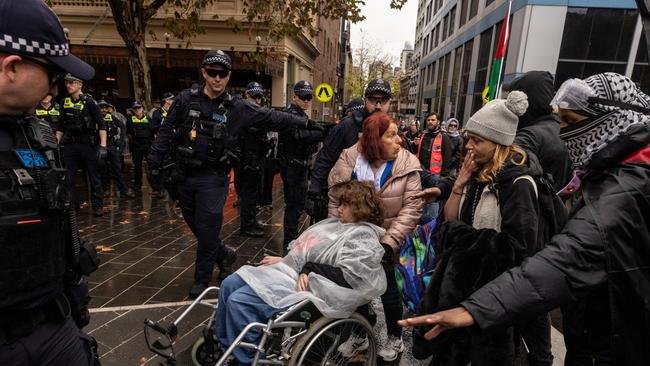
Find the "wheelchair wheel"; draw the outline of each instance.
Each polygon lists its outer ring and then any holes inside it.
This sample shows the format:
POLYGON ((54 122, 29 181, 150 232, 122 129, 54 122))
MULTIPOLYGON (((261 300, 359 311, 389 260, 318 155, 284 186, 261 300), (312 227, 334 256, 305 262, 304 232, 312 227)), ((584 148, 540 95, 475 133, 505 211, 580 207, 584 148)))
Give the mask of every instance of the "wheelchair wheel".
POLYGON ((192 348, 191 354, 192 360, 194 366, 214 366, 217 362, 221 354, 216 349, 217 345, 215 343, 214 348, 215 348, 214 352, 208 352, 204 337, 200 337, 194 344, 192 348))
POLYGON ((320 365, 325 366, 348 365, 358 365, 375 366, 377 350, 372 327, 364 317, 354 312, 350 318, 344 319, 333 319, 322 317, 312 324, 309 329, 296 343, 292 350, 289 366, 309 366, 320 365), (349 347, 356 339, 363 345, 359 347, 349 347), (367 342, 360 342, 367 338, 367 342))

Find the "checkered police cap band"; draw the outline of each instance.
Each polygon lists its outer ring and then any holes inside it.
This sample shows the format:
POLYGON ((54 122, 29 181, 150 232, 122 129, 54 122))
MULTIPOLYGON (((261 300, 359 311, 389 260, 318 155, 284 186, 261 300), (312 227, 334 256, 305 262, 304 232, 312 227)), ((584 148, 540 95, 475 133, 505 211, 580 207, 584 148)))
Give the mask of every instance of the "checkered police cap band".
POLYGON ((384 86, 386 85, 370 85, 366 90, 365 95, 367 95, 373 92, 380 92, 384 93, 389 96, 393 95, 390 89, 391 88, 384 86))
POLYGON ((300 88, 294 89, 295 94, 296 93, 313 93, 313 89, 310 87, 302 87, 304 88, 300 88))
POLYGON ((364 106, 363 104, 357 104, 359 105, 354 105, 347 107, 346 111, 349 112, 351 112, 361 110, 365 107, 364 106))
POLYGON ((227 58, 222 55, 216 55, 205 58, 203 63, 204 65, 219 64, 225 65, 227 69, 231 69, 231 64, 230 62, 227 58))
POLYGON ((249 95, 256 95, 263 94, 263 89, 259 87, 254 87, 247 90, 246 90, 249 95))
POLYGON ((67 43, 61 44, 52 44, 43 42, 33 41, 27 39, 6 34, 0 32, 0 47, 10 51, 35 55, 52 56, 67 56, 69 53, 69 47, 67 43))

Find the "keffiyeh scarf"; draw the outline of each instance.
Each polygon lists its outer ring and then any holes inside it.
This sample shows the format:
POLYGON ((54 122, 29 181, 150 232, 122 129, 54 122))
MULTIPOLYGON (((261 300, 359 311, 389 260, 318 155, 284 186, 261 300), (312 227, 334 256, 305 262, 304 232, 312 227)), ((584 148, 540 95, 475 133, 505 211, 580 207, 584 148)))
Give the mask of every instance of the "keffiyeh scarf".
POLYGON ((633 125, 650 123, 650 97, 642 92, 633 81, 622 75, 614 73, 602 73, 590 77, 584 80, 593 90, 596 98, 590 98, 587 110, 588 114, 593 116, 583 123, 576 124, 562 129, 560 137, 565 141, 574 168, 586 167, 594 154, 600 151, 619 136, 626 133, 633 125))

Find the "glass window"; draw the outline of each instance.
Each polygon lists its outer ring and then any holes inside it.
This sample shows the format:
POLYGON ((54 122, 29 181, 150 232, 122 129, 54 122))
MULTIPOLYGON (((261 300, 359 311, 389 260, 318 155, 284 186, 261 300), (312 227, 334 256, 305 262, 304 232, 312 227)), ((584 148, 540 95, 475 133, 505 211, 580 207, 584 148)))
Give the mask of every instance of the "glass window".
POLYGON ((468 20, 470 20, 475 16, 477 15, 478 9, 478 1, 480 0, 468 0, 472 2, 471 3, 469 10, 469 16, 468 20))
POLYGON ((488 69, 492 34, 494 27, 492 27, 481 33, 476 75, 475 80, 474 98, 472 106, 472 114, 482 107, 483 104, 481 95, 487 83, 488 69))
POLYGON ((442 79, 442 87, 440 101, 440 106, 439 110, 442 116, 444 116, 446 111, 445 111, 447 103, 446 99, 449 83, 450 66, 451 56, 451 52, 444 56, 444 65, 442 79))
POLYGON ((454 32, 455 23, 456 11, 456 6, 455 6, 450 10, 449 17, 449 29, 448 36, 450 37, 454 32))
POLYGON ((448 15, 447 15, 443 17, 441 36, 441 42, 444 42, 447 37, 448 31, 448 15))
POLYGON ((434 47, 437 47, 439 42, 438 37, 439 26, 436 26, 433 31, 434 47))
POLYGON ((450 113, 455 113, 456 109, 457 98, 459 91, 458 91, 461 68, 461 62, 463 47, 461 44, 454 52, 454 63, 451 82, 450 99, 450 113))
POLYGON ((431 32, 430 36, 431 40, 431 50, 435 49, 437 46, 436 37, 435 33, 436 29, 435 27, 431 32))
POLYGON ((427 4, 426 13, 426 24, 428 24, 429 23, 431 19, 432 13, 431 2, 428 6, 427 4))
POLYGON ((565 81, 571 78, 585 78, 595 74, 606 72, 613 72, 625 74, 626 64, 622 63, 612 63, 582 62, 560 61, 557 68, 555 79, 555 87, 558 88, 565 81))
POLYGON ((463 26, 467 20, 467 16, 468 6, 470 0, 459 0, 460 14, 459 24, 459 28, 463 26))

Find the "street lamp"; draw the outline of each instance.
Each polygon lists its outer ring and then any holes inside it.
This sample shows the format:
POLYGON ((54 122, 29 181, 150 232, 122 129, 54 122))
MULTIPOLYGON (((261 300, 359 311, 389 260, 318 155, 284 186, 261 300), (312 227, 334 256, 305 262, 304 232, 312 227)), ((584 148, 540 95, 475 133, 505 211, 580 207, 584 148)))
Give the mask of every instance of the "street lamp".
MULTIPOLYGON (((261 36, 257 35, 255 38, 256 44, 256 52, 258 58, 261 50, 260 44, 262 39, 261 36)), ((255 61, 256 67, 256 75, 260 76, 259 66, 260 62, 256 59, 256 63, 255 61)))

